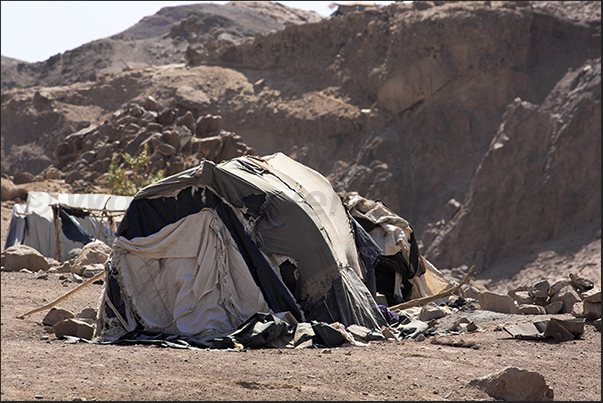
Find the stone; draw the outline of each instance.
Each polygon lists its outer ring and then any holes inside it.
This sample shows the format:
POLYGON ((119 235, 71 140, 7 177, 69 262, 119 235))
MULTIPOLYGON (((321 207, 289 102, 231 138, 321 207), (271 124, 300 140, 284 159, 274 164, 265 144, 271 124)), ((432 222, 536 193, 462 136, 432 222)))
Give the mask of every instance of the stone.
POLYGON ((549 291, 548 293, 549 297, 553 296, 555 294, 560 290, 566 286, 571 284, 571 281, 568 279, 558 279, 549 287, 549 291))
POLYGON ((469 382, 470 386, 476 387, 496 399, 511 401, 532 401, 537 400, 552 401, 554 398, 554 391, 547 385, 543 376, 538 373, 520 369, 515 367, 507 367, 500 371, 483 377, 474 379, 469 382))
POLYGON ((594 287, 594 283, 590 280, 570 272, 569 276, 572 283, 580 290, 589 290, 593 288, 594 287))
POLYGON ((583 317, 587 319, 585 320, 592 321, 601 318, 601 302, 595 303, 585 300, 583 302, 582 300, 583 306, 583 317))
POLYGON ((600 332, 601 330, 601 318, 594 320, 593 322, 594 327, 595 325, 596 330, 600 332))
POLYGON ((40 270, 46 271, 50 268, 48 262, 42 254, 32 247, 25 245, 14 245, 2 251, 0 261, 1 271, 18 271, 25 267, 32 272, 36 272, 40 270))
POLYGON ((56 323, 52 328, 54 333, 57 338, 61 338, 65 336, 71 336, 91 340, 94 334, 94 326, 82 320, 77 319, 69 318, 56 323))
POLYGON ((525 290, 512 290, 507 293, 520 305, 524 304, 533 304, 534 302, 531 296, 530 295, 529 291, 525 290))
POLYGON ((158 104, 156 100, 152 96, 148 96, 145 100, 144 107, 147 111, 158 111, 158 104))
POLYGON ((483 291, 478 295, 478 299, 480 306, 481 310, 488 310, 496 312, 513 314, 517 313, 517 307, 514 300, 511 296, 505 294, 501 294, 488 291, 483 291))
POLYGON ((556 301, 545 305, 545 310, 547 314, 556 314, 560 312, 562 310, 563 306, 563 302, 561 301, 556 301))
POLYGON ((53 326, 57 323, 63 320, 73 318, 74 314, 67 310, 53 307, 46 315, 42 321, 43 324, 47 326, 53 326))
POLYGON ((91 278, 105 270, 105 268, 104 264, 100 263, 96 263, 96 264, 87 265, 83 266, 80 268, 80 272, 78 274, 80 275, 84 278, 91 278))
POLYGON ((195 119, 194 118, 193 114, 189 111, 187 111, 182 117, 178 118, 176 123, 177 125, 181 125, 187 127, 190 131, 191 133, 195 133, 196 127, 195 119))
POLYGON ((448 314, 435 303, 431 302, 423 306, 419 314, 419 320, 424 322, 428 322, 433 319, 438 319, 446 316, 448 314))
POLYGON ((15 185, 20 184, 30 183, 35 181, 35 176, 32 174, 28 172, 17 172, 13 177, 13 182, 15 185))
POLYGON ((551 297, 549 303, 552 303, 558 301, 563 301, 563 307, 560 313, 571 313, 573 308, 574 304, 581 301, 581 299, 577 292, 574 289, 572 285, 569 285, 564 287, 551 297))
POLYGON ((523 304, 518 306, 518 313, 526 315, 542 315, 546 314, 546 310, 544 309, 546 308, 541 305, 531 304, 523 304))
POLYGON ((549 282, 546 280, 542 280, 535 283, 530 287, 528 291, 530 296, 535 304, 543 306, 546 305, 548 298, 548 293, 550 286, 549 282))
POLYGON ((17 197, 19 193, 19 189, 10 179, 6 178, 1 178, 0 182, 1 184, 1 188, 0 193, 1 197, 1 201, 6 201, 11 200, 17 197))
POLYGON ((599 288, 593 288, 593 289, 585 291, 581 293, 581 297, 585 300, 594 303, 601 303, 601 289, 599 288))
POLYGON ((49 167, 46 173, 46 174, 45 178, 48 180, 56 180, 61 179, 61 173, 57 168, 53 167, 49 167))
POLYGON ((97 318, 97 309, 91 308, 84 308, 83 310, 78 313, 75 317, 77 319, 89 319, 96 320, 97 318))

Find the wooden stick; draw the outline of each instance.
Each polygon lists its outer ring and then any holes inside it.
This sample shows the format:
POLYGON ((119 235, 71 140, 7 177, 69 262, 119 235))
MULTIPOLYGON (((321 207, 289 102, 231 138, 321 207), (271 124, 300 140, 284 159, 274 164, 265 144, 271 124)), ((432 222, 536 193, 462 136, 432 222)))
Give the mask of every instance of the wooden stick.
POLYGON ((441 298, 452 294, 468 281, 473 274, 475 265, 473 265, 464 279, 460 283, 437 294, 430 296, 419 298, 409 301, 398 304, 387 308, 391 311, 407 309, 413 307, 426 304, 441 298))
POLYGON ((42 307, 35 309, 17 317, 19 319, 24 319, 26 316, 49 309, 57 305, 61 302, 67 299, 84 288, 88 286, 99 279, 106 274, 104 270, 102 272, 91 278, 76 288, 70 291, 66 294, 54 301, 42 307))

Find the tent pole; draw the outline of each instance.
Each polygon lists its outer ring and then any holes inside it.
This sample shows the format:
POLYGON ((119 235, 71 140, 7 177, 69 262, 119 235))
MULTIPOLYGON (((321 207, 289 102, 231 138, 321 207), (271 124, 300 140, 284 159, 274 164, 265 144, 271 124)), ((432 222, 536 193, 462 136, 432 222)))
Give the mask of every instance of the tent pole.
POLYGON ((60 238, 59 240, 60 233, 59 208, 60 208, 57 204, 52 206, 53 213, 55 232, 55 248, 54 257, 58 262, 62 263, 62 259, 60 245, 60 238))

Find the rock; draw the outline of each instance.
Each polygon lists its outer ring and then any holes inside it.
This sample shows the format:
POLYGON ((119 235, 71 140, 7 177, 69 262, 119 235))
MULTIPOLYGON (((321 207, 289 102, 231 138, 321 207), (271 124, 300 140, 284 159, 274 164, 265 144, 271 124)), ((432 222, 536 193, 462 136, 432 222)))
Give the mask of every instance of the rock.
POLYGON ((447 222, 451 220, 461 208, 461 203, 456 200, 452 197, 445 205, 442 212, 442 219, 447 222))
POLYGON ((549 292, 548 293, 549 297, 553 296, 555 294, 560 290, 566 286, 572 284, 570 280, 568 279, 559 279, 554 282, 549 288, 549 292))
POLYGON ((100 241, 95 241, 87 244, 83 247, 81 252, 76 258, 73 267, 76 268, 88 265, 98 264, 96 263, 104 264, 109 258, 112 252, 112 247, 100 241))
POLYGON ((36 272, 40 270, 46 271, 49 269, 49 265, 44 256, 34 248, 26 245, 15 245, 17 246, 12 246, 6 249, 1 253, 0 264, 2 271, 18 271, 24 267, 33 272, 36 272))
POLYGON ((593 325, 595 326, 596 330, 600 332, 601 330, 601 320, 600 318, 593 321, 593 325))
POLYGON ((546 314, 546 310, 544 309, 546 308, 541 305, 531 304, 523 304, 518 306, 518 313, 526 315, 542 315, 546 314))
POLYGON ((19 172, 15 174, 13 178, 13 182, 15 185, 20 184, 30 183, 35 181, 35 176, 32 174, 28 172, 19 172))
POLYGON ((554 396, 553 390, 547 385, 543 376, 538 373, 520 369, 515 367, 507 367, 501 371, 484 377, 471 380, 468 385, 479 388, 493 398, 509 401, 531 401, 541 400, 552 401, 554 396))
POLYGON ((572 285, 569 285, 564 287, 551 297, 549 304, 557 301, 563 301, 563 307, 560 313, 571 313, 575 303, 581 301, 581 299, 577 292, 574 289, 572 285))
POLYGON ((6 178, 1 178, 0 181, 1 186, 0 193, 1 197, 1 201, 6 201, 11 200, 17 197, 19 193, 19 189, 10 179, 6 178))
POLYGON ((48 180, 57 180, 61 179, 61 173, 57 168, 53 167, 49 167, 47 171, 46 172, 45 179, 48 180))
POLYGON ((419 320, 424 322, 428 322, 433 319, 438 319, 446 316, 448 314, 436 304, 432 302, 427 304, 423 306, 419 314, 419 320))
POLYGON ((74 317, 73 313, 67 310, 53 307, 46 315, 42 321, 43 324, 47 326, 53 326, 57 323, 66 319, 69 319, 74 317))
POLYGON ((535 303, 534 302, 528 290, 512 290, 507 293, 520 305, 531 304, 535 303))
POLYGON ((55 324, 52 329, 58 339, 65 336, 71 336, 91 340, 94 334, 94 326, 85 322, 86 321, 70 318, 69 319, 65 319, 55 324))
POLYGON ((85 308, 74 317, 77 319, 89 319, 96 320, 97 318, 97 310, 93 308, 85 308))
POLYGON ((574 304, 571 314, 578 318, 585 318, 586 320, 593 321, 601 317, 601 303, 595 303, 584 300, 585 301, 578 302, 574 304))
POLYGON ((530 296, 535 304, 543 306, 546 305, 548 298, 548 293, 550 286, 549 282, 546 280, 541 280, 531 286, 528 291, 530 296))
POLYGON ((100 263, 96 263, 96 264, 87 265, 83 266, 80 268, 80 272, 78 274, 85 278, 91 278, 105 270, 105 268, 104 264, 100 263))
POLYGON ((156 100, 152 96, 148 96, 145 101, 144 105, 144 109, 145 109, 148 111, 158 111, 158 105, 156 100))
POLYGON ((488 310, 496 312, 506 313, 513 314, 517 313, 517 307, 515 304, 514 299, 510 296, 505 294, 501 294, 488 291, 483 291, 478 295, 478 299, 480 306, 481 310, 488 310))
POLYGON ((580 290, 589 290, 593 288, 594 287, 594 283, 592 281, 578 275, 571 273, 570 272, 569 276, 572 283, 580 290))
POLYGON ((561 301, 556 301, 545 305, 545 310, 547 314, 556 314, 560 312, 562 310, 563 306, 563 302, 561 301))
POLYGON ((177 125, 181 125, 187 127, 190 131, 191 133, 195 133, 196 127, 195 120, 193 114, 189 111, 187 111, 182 117, 178 118, 176 123, 177 125))
POLYGON ((583 299, 593 303, 601 303, 601 289, 599 288, 594 288, 581 293, 581 296, 583 299))

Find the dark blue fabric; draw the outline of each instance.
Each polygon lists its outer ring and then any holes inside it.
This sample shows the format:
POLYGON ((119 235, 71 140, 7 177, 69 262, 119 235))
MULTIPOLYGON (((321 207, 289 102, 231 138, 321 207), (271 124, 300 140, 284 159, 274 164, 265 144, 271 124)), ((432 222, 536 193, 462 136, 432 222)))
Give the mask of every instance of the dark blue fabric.
POLYGON ((62 231, 65 236, 70 240, 76 242, 80 242, 86 244, 93 241, 94 237, 87 232, 76 220, 59 207, 60 211, 60 215, 62 226, 62 231))
POLYGON ((375 268, 378 260, 381 254, 381 249, 363 227, 359 223, 355 218, 350 216, 355 236, 355 243, 367 273, 367 280, 366 284, 373 297, 376 298, 376 283, 375 268))
MULTIPOLYGON (((231 208, 222 202, 214 193, 207 189, 205 191, 205 201, 203 201, 202 191, 198 191, 193 194, 190 187, 180 191, 176 197, 171 197, 151 199, 136 199, 132 201, 116 234, 130 240, 136 237, 145 237, 157 232, 167 225, 175 222, 188 215, 197 213, 205 207, 214 208, 227 227, 246 263, 255 282, 260 289, 269 307, 275 312, 290 311, 299 322, 303 320, 302 314, 290 293, 263 256, 257 247, 245 232, 242 225, 231 208)), ((108 285, 115 287, 119 287, 116 283, 108 285)))
POLYGON ((25 232, 27 231, 27 221, 25 217, 14 215, 11 219, 8 230, 7 235, 4 246, 4 250, 9 247, 22 244, 25 232), (24 222, 24 227, 23 232, 19 232, 19 224, 24 222))

